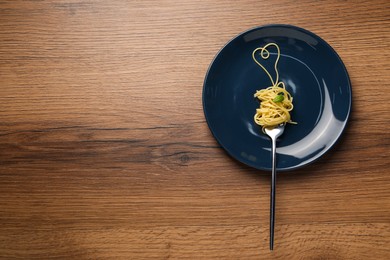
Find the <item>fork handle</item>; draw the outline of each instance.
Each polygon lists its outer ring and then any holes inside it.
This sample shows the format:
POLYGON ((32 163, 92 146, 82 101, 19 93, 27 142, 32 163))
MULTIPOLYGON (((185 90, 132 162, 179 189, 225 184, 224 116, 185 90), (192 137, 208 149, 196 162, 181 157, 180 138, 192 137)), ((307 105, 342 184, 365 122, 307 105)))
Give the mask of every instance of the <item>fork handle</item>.
POLYGON ((276 181, 276 138, 272 138, 272 169, 271 190, 271 194, 270 199, 271 197, 270 206, 270 250, 273 250, 274 242, 274 234, 275 214, 275 201, 276 181))

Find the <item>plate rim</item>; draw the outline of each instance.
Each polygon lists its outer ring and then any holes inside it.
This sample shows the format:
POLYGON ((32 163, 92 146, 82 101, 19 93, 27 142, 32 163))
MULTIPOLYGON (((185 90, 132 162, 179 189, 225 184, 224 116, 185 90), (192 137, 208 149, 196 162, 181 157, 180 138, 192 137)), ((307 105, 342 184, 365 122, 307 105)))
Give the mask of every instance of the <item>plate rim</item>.
POLYGON ((289 24, 285 24, 271 23, 273 24, 268 24, 252 27, 248 29, 237 34, 228 41, 220 48, 211 61, 208 67, 204 78, 202 92, 202 105, 203 111, 208 127, 214 138, 217 142, 229 156, 238 162, 252 168, 264 171, 270 171, 272 168, 255 166, 242 161, 238 158, 232 155, 232 153, 225 147, 217 136, 214 131, 210 125, 210 120, 206 112, 205 103, 205 92, 207 80, 211 69, 216 60, 224 49, 230 44, 238 38, 244 35, 253 31, 273 27, 281 27, 288 28, 300 31, 315 37, 328 47, 335 55, 340 63, 345 74, 347 79, 347 87, 349 90, 348 109, 346 114, 346 118, 343 123, 341 130, 337 135, 328 148, 315 156, 311 158, 305 163, 282 168, 278 167, 277 168, 278 171, 286 172, 298 169, 309 165, 317 161, 327 153, 333 149, 336 144, 340 141, 341 137, 345 131, 347 126, 350 119, 351 112, 352 108, 352 91, 351 80, 348 72, 345 65, 340 56, 329 43, 328 43, 322 38, 316 34, 308 30, 301 27, 289 24))

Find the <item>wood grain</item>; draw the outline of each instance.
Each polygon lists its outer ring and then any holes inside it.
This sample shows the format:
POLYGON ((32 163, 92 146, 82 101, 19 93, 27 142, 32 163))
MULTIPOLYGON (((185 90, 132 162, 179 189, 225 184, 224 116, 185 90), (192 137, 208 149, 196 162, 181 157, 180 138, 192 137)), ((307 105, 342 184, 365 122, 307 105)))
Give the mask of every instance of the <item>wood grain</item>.
POLYGON ((389 123, 390 41, 390 1, 380 1, 214 1, 0 1, 0 259, 320 259, 390 259, 390 192, 389 123), (203 114, 201 100, 204 75, 214 55, 226 42, 240 32, 252 27, 270 23, 286 23, 303 27, 319 35, 334 47, 346 64, 353 86, 353 110, 349 125, 343 138, 333 150, 317 162, 305 168, 281 175, 278 179, 276 241, 274 252, 268 251, 269 173, 256 171, 234 161, 218 145, 208 129, 203 114))

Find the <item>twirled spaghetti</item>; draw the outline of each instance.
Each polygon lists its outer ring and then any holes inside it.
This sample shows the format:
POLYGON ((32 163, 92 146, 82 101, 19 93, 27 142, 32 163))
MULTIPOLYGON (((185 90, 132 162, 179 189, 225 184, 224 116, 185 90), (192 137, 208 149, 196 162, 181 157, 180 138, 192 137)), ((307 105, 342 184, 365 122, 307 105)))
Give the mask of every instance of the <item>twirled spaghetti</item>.
POLYGON ((272 84, 270 87, 256 91, 257 92, 253 95, 260 100, 260 108, 256 109, 256 113, 254 116, 254 120, 256 124, 262 126, 264 133, 264 128, 276 126, 283 123, 291 123, 295 124, 295 122, 291 121, 290 111, 293 109, 293 99, 289 92, 286 90, 284 82, 279 81, 279 74, 277 69, 277 65, 280 57, 280 51, 279 46, 275 43, 269 43, 263 47, 257 48, 253 51, 252 56, 253 60, 265 71, 268 76, 272 84), (274 67, 276 73, 275 82, 267 69, 256 59, 255 54, 260 50, 260 56, 264 59, 268 59, 271 53, 266 49, 271 46, 276 47, 277 51, 277 57, 275 62, 274 67))

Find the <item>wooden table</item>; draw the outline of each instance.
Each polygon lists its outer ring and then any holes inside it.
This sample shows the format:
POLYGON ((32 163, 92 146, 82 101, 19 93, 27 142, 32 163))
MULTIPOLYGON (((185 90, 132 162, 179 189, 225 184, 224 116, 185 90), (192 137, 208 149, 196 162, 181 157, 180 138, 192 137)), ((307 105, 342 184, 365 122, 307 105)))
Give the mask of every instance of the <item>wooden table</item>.
POLYGON ((271 259, 390 259, 390 162, 389 158, 390 6, 389 1, 189 1, 31 1, 0 1, 0 259, 271 259), (270 23, 294 24, 318 34, 334 47, 346 64, 353 86, 353 109, 348 128, 337 146, 319 161, 305 168, 278 175, 276 243, 274 252, 268 250, 270 173, 255 170, 238 163, 228 156, 212 137, 204 118, 201 99, 204 76, 213 56, 231 38, 248 28, 270 23))

